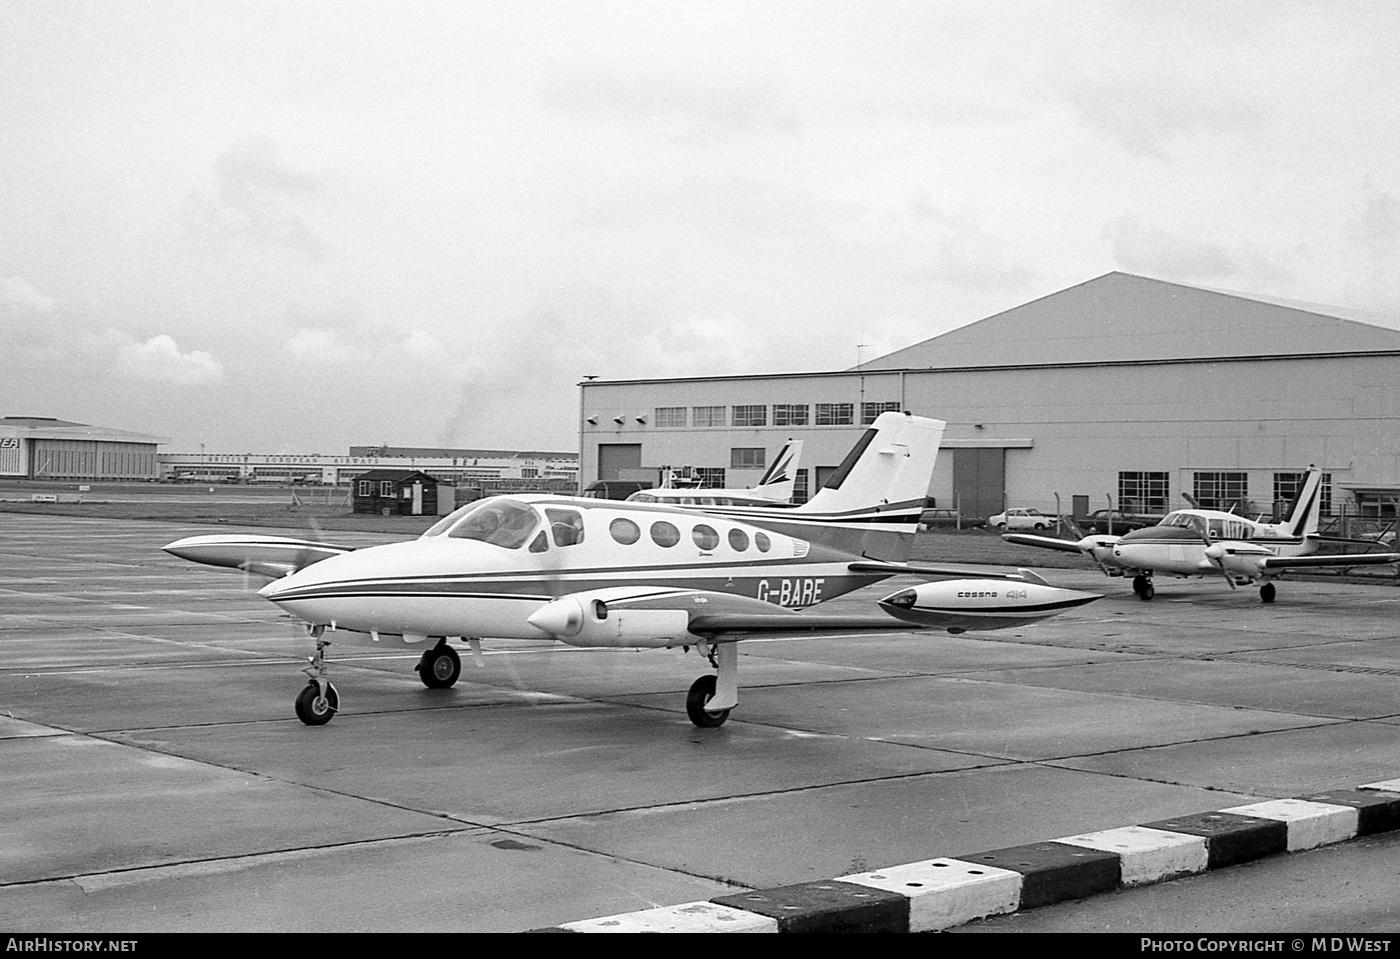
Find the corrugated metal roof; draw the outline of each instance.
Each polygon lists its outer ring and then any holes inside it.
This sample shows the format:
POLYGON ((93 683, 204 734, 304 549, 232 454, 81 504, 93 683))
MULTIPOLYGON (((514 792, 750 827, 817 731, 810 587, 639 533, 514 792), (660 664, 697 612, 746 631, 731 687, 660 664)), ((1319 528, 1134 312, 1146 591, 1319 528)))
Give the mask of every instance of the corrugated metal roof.
MULTIPOLYGON (((1400 351, 1400 330, 1381 323, 1385 317, 1352 310, 1189 286, 1115 271, 862 364, 864 371, 878 370, 1033 365, 1094 362, 1136 362, 1400 351)), ((1393 326, 1400 327, 1400 318, 1390 318, 1393 326)))

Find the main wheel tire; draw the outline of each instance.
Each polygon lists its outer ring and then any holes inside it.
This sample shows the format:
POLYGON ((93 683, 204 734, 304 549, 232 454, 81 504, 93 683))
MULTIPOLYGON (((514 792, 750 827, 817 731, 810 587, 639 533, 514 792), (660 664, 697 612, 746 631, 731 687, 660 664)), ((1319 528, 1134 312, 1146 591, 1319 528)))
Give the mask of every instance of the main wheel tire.
POLYGON ((454 685, 459 678, 461 669, 460 657, 452 647, 446 645, 426 651, 423 655, 418 666, 418 671, 422 682, 429 688, 448 688, 454 685))
POLYGON ((716 688, 716 675, 705 675, 697 679, 691 686, 686 699, 687 714, 694 725, 701 728, 714 728, 722 725, 727 719, 730 713, 729 709, 711 711, 703 708, 713 698, 716 688))
POLYGON ((1274 602, 1276 594, 1276 589, 1273 583, 1264 583, 1260 588, 1260 596, 1263 603, 1270 603, 1274 602))
POLYGON ((295 710, 298 717, 305 725, 322 725, 330 721, 338 710, 338 694, 333 685, 327 684, 325 698, 321 697, 319 684, 313 681, 303 688, 295 700, 295 710))

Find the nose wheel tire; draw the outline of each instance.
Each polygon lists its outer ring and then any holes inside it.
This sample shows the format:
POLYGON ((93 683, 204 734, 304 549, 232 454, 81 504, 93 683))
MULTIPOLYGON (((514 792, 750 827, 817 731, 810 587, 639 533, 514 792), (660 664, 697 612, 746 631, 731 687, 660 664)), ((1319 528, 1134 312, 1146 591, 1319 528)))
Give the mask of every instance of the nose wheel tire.
POLYGON ((1145 576, 1138 576, 1133 579, 1132 585, 1134 591, 1142 601, 1149 601, 1155 596, 1155 588, 1150 578, 1145 576))
POLYGON ((1273 583, 1264 583, 1260 588, 1260 596, 1263 603, 1271 603, 1275 600, 1276 589, 1273 583))
POLYGON ((694 725, 701 728, 715 728, 721 726, 731 714, 729 709, 711 711, 703 708, 713 698, 716 688, 716 675, 704 675, 697 679, 691 686, 686 699, 687 714, 694 725))
POLYGON ((295 710, 298 717, 305 725, 322 725, 330 721, 338 709, 338 694, 333 685, 326 684, 325 696, 322 696, 319 684, 313 681, 303 688, 295 700, 295 710))
POLYGON ((429 688, 448 688, 455 684, 460 675, 461 667, 460 658, 455 649, 444 644, 424 652, 417 667, 422 683, 429 688))

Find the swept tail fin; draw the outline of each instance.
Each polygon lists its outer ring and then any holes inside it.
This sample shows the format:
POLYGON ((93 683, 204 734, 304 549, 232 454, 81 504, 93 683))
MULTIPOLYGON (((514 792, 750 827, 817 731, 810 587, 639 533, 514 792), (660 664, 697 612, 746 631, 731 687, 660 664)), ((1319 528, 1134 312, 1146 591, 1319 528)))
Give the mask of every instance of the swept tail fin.
POLYGON ((1314 465, 1310 465, 1298 494, 1290 503, 1288 510, 1282 518, 1280 524, 1280 531, 1283 535, 1304 537, 1316 535, 1319 526, 1321 503, 1322 499, 1321 492, 1322 470, 1314 465))
POLYGON ((789 440, 779 451, 772 463, 752 491, 755 495, 778 502, 791 502, 795 486, 795 482, 804 444, 802 440, 789 440))

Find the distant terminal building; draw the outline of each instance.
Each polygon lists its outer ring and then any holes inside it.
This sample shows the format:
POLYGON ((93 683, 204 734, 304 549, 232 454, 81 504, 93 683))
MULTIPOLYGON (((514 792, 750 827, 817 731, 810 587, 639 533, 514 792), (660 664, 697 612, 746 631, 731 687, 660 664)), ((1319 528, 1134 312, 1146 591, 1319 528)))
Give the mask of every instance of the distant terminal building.
POLYGON ((930 492, 936 503, 977 521, 1010 506, 1078 514, 1107 507, 1157 514, 1187 505, 1185 499, 1250 513, 1268 513, 1294 493, 1299 473, 1314 463, 1328 472, 1324 508, 1394 518, 1400 498, 1400 317, 1201 288, 1114 272, 1037 299, 847 370, 813 373, 590 381, 580 384, 580 479, 584 484, 656 474, 662 466, 688 465, 711 486, 751 486, 787 438, 806 442, 795 500, 814 493, 879 412, 902 409, 949 422, 930 492))
POLYGON ((168 453, 159 455, 161 478, 175 482, 340 485, 350 484, 362 474, 375 469, 418 470, 444 484, 481 489, 483 493, 539 491, 572 493, 578 491, 578 457, 576 453, 461 449, 428 449, 384 446, 356 447, 346 456, 316 454, 190 453, 168 453))
POLYGON ((49 417, 9 416, 0 418, 0 477, 41 480, 104 481, 157 480, 161 475, 157 447, 170 442, 170 438, 61 420, 49 417))

